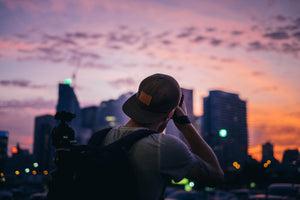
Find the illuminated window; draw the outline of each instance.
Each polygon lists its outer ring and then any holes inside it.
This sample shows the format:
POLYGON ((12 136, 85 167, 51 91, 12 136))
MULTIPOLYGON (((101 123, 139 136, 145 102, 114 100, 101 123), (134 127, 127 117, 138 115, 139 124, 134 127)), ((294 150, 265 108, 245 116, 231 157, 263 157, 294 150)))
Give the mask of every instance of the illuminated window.
POLYGON ((105 119, 107 122, 113 122, 117 119, 113 116, 106 116, 105 119))

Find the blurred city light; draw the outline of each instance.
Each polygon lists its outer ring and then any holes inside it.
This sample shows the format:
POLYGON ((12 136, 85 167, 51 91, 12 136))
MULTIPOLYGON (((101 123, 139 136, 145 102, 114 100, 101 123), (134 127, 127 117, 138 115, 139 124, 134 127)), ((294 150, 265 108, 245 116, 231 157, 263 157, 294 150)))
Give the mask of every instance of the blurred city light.
POLYGON ((46 170, 44 170, 43 173, 44 175, 48 175, 48 171, 46 170))
POLYGON ((72 83, 72 79, 70 78, 66 78, 65 80, 65 84, 70 85, 72 83))
POLYGON ((235 161, 234 163, 233 161, 233 165, 236 169, 240 169, 240 164, 239 163, 235 161))
POLYGON ((30 171, 29 167, 28 169, 27 167, 25 170, 25 173, 29 173, 30 171))
POLYGON ((192 187, 188 186, 190 185, 188 184, 184 186, 184 190, 188 192, 192 190, 192 187))
POLYGON ((36 169, 35 171, 34 169, 32 172, 33 175, 36 175, 37 173, 36 169))
POLYGON ((33 166, 36 168, 39 166, 37 162, 33 163, 33 166))
POLYGON ((16 170, 15 173, 17 175, 21 174, 20 173, 20 171, 16 170))
POLYGON ((18 148, 16 147, 12 147, 12 152, 13 154, 17 154, 18 152, 18 148))
POLYGON ((186 178, 183 178, 181 181, 177 182, 176 183, 173 179, 172 182, 172 184, 183 185, 190 183, 188 182, 190 181, 186 178))
POLYGON ((227 130, 225 129, 220 129, 219 132, 219 136, 222 137, 226 137, 227 135, 227 130))
POLYGON ((190 187, 194 187, 195 186, 194 182, 191 181, 189 184, 190 187))
POLYGON ((250 188, 255 188, 256 187, 256 183, 255 182, 251 182, 250 184, 250 188))

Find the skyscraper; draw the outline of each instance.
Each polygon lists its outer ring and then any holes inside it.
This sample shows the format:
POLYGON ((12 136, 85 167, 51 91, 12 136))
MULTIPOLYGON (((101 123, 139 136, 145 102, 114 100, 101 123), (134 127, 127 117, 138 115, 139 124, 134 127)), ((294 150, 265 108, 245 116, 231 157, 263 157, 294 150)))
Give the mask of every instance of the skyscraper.
POLYGON ((271 166, 274 166, 279 164, 279 161, 278 160, 274 158, 274 154, 273 145, 269 142, 268 142, 262 145, 262 160, 261 162, 263 163, 270 162, 271 166))
POLYGON ((51 133, 54 126, 54 117, 51 115, 43 115, 35 118, 34 139, 34 146, 33 151, 35 162, 39 163, 40 168, 44 170, 44 169, 48 170, 52 168, 54 164, 53 165, 54 150, 51 144, 51 133))
POLYGON ((70 85, 71 84, 59 84, 59 88, 58 103, 56 109, 57 112, 62 111, 70 112, 76 115, 76 118, 72 120, 71 125, 71 126, 76 128, 81 126, 81 112, 80 108, 79 103, 73 89, 70 85))
POLYGON ((247 115, 246 108, 246 102, 240 99, 238 95, 236 94, 224 92, 224 91, 215 90, 209 92, 209 96, 204 98, 203 107, 202 127, 201 130, 203 136, 208 143, 214 150, 220 162, 221 166, 225 169, 232 168, 234 162, 236 162, 240 165, 243 164, 247 157, 248 143, 247 115))
POLYGON ((283 156, 282 163, 285 164, 293 164, 291 163, 295 162, 300 159, 299 154, 299 153, 298 149, 292 149, 294 150, 287 149, 289 150, 285 150, 283 156))
POLYGON ((122 106, 125 101, 133 94, 131 93, 127 93, 122 95, 117 99, 113 99, 106 101, 101 102, 101 103, 97 112, 96 117, 94 128, 93 132, 94 131, 104 128, 116 126, 120 125, 124 125, 129 119, 123 112, 122 110, 122 106))
POLYGON ((1 172, 4 168, 6 159, 7 159, 7 153, 8 137, 9 133, 6 131, 0 131, 0 170, 1 172))
POLYGON ((75 93, 73 89, 68 82, 65 84, 59 84, 59 92, 57 108, 57 112, 62 111, 70 112, 76 115, 76 117, 71 121, 70 126, 74 129, 75 133, 75 138, 79 144, 85 144, 88 140, 92 133, 91 129, 89 128, 84 128, 82 125, 82 115, 78 100, 75 93))
POLYGON ((85 128, 91 128, 91 129, 93 128, 95 123, 96 115, 98 108, 97 106, 89 106, 91 107, 86 107, 81 109, 82 122, 82 126, 85 128))

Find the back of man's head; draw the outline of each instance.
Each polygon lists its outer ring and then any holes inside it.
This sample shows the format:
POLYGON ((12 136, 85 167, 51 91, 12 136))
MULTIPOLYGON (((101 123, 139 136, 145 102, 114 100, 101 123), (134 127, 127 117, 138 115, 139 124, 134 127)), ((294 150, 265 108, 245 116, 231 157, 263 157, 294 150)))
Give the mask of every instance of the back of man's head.
POLYGON ((179 85, 177 81, 172 77, 168 75, 162 74, 153 74, 142 81, 139 86, 138 92, 129 98, 123 105, 123 110, 125 114, 135 121, 139 123, 152 123, 157 122, 173 110, 178 104, 180 100, 181 94, 181 90, 179 85))

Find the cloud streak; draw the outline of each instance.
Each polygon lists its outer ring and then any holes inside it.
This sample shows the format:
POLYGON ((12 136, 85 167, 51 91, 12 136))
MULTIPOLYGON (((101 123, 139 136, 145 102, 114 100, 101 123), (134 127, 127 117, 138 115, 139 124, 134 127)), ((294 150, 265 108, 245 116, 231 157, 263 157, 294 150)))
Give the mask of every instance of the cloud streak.
POLYGON ((49 100, 45 100, 42 98, 35 98, 37 99, 25 100, 15 100, 15 99, 7 101, 0 101, 0 109, 8 109, 6 108, 15 109, 27 108, 40 109, 54 109, 56 104, 56 101, 49 100))
POLYGON ((27 80, 0 80, 0 86, 7 87, 19 87, 24 88, 39 89, 43 89, 51 87, 48 85, 44 85, 32 84, 31 81, 27 80))

